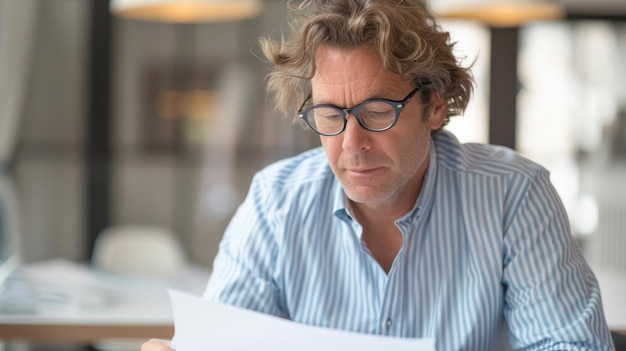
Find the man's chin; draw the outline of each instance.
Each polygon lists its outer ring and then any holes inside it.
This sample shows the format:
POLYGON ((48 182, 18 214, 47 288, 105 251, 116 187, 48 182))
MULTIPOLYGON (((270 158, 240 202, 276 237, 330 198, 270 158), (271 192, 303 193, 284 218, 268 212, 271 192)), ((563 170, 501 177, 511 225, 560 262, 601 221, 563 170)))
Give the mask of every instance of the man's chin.
POLYGON ((348 188, 344 187, 344 192, 349 200, 355 203, 362 204, 372 204, 377 203, 383 201, 384 197, 379 190, 374 187, 370 186, 359 186, 355 187, 353 186, 348 188))

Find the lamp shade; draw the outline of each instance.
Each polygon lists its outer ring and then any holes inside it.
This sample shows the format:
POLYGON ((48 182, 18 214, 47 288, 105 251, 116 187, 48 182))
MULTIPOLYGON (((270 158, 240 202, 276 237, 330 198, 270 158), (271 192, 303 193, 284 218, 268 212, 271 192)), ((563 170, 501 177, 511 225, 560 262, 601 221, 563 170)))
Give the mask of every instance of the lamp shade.
POLYGON ((505 1, 499 0, 435 0, 430 2, 432 7, 439 17, 447 19, 463 19, 479 21, 494 27, 516 27, 532 21, 549 20, 555 20, 565 17, 565 10, 563 6, 558 4, 531 0, 509 0, 505 1))
POLYGON ((262 10, 261 0, 186 0, 182 1, 170 0, 111 0, 111 12, 116 16, 139 20, 166 22, 181 23, 213 22, 243 20, 257 16, 262 10))

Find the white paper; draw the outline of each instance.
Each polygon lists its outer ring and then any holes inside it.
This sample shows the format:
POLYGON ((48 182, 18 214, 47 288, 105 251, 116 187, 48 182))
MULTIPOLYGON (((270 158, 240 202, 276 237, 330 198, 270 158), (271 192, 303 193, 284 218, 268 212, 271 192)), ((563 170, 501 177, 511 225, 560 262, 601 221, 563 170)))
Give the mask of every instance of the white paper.
POLYGON ((276 317, 244 309, 209 301, 192 295, 174 290, 169 291, 174 318, 177 351, 233 350, 316 351, 376 350, 413 351, 435 351, 434 339, 420 339, 398 338, 362 334, 305 325, 276 317))

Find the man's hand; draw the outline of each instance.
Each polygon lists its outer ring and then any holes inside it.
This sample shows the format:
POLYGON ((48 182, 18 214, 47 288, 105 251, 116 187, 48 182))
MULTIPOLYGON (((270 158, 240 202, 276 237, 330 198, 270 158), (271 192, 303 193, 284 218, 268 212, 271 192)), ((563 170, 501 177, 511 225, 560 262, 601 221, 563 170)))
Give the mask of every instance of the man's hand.
POLYGON ((170 346, 170 342, 169 340, 159 339, 150 339, 150 340, 142 344, 141 351, 173 351, 173 350, 170 346))

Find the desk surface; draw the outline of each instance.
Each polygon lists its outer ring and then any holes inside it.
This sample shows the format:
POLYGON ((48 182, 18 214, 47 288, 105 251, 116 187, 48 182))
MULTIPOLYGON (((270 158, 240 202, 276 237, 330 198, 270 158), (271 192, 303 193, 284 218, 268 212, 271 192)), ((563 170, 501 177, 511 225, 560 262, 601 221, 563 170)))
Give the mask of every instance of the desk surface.
POLYGON ((151 279, 124 277, 104 274, 84 266, 61 260, 56 260, 25 266, 17 273, 28 282, 33 282, 33 293, 37 296, 33 311, 12 312, 4 310, 0 314, 0 339, 9 340, 19 339, 34 341, 55 341, 87 343, 110 338, 122 338, 145 339, 154 337, 161 338, 170 338, 173 334, 173 318, 167 291, 169 287, 197 294, 203 291, 209 276, 209 272, 194 268, 168 279, 151 279))

